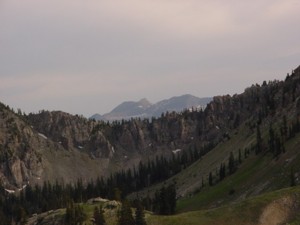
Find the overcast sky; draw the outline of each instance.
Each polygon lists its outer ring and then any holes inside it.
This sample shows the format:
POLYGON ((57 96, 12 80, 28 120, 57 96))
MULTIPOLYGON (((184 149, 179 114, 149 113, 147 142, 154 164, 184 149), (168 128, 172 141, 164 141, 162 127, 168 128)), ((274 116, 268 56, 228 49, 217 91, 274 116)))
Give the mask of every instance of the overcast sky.
POLYGON ((74 114, 89 116, 95 113, 105 113, 121 102, 131 100, 136 101, 145 97, 152 102, 184 94, 191 94, 201 97, 240 93, 248 86, 254 83, 260 83, 264 80, 284 79, 288 72, 300 65, 300 0, 256 0, 252 1, 224 0, 72 0, 0 0, 0 101, 15 108, 20 108, 26 112, 37 112, 41 109, 54 110, 61 110, 74 114))

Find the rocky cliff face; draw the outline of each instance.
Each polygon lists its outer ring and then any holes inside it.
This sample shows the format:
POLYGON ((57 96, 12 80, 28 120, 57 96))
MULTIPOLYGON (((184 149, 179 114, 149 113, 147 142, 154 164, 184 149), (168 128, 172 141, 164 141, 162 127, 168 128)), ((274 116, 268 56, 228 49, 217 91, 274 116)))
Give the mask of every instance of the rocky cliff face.
POLYGON ((283 111, 289 116, 300 115, 300 69, 299 67, 283 81, 275 81, 258 85, 253 85, 242 94, 231 96, 227 95, 214 97, 205 110, 188 110, 181 113, 167 113, 158 118, 150 119, 134 119, 109 123, 101 121, 95 121, 58 111, 52 112, 44 111, 26 116, 17 115, 1 104, 0 116, 0 178, 3 184, 20 187, 28 181, 36 179, 46 180, 65 179, 71 181, 79 177, 85 177, 86 179, 110 172, 114 169, 130 167, 143 159, 151 158, 158 154, 170 155, 175 150, 179 149, 183 151, 192 148, 199 148, 206 144, 216 144, 230 137, 231 132, 243 123, 259 123, 261 119, 276 115, 281 116, 283 111))
POLYGON ((8 108, 1 104, 0 109, 0 163, 0 177, 1 181, 6 187, 13 186, 21 188, 25 184, 28 182, 31 177, 39 177, 42 171, 42 158, 39 153, 39 149, 45 147, 45 143, 35 134, 31 127, 26 124, 21 118, 21 117, 11 112, 8 108))
POLYGON ((41 113, 35 115, 31 114, 28 117, 28 121, 33 125, 34 129, 48 137, 54 142, 62 144, 65 149, 68 150, 74 148, 79 148, 85 144, 89 140, 91 132, 93 128, 95 123, 93 121, 84 119, 83 117, 70 115, 70 114, 59 111, 50 112, 46 111, 39 112, 41 113))

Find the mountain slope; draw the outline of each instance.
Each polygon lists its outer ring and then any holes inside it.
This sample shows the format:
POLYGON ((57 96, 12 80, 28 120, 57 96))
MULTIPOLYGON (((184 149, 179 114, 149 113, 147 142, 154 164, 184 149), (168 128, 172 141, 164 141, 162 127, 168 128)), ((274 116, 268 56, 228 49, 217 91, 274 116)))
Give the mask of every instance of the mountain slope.
POLYGON ((104 114, 102 117, 100 114, 96 114, 91 117, 91 119, 100 120, 111 121, 124 119, 127 120, 131 118, 139 117, 143 118, 147 116, 146 114, 146 110, 153 105, 145 98, 137 102, 131 101, 124 102, 119 105, 113 109, 110 113, 104 114))
MULTIPOLYGON (((211 208, 238 201, 267 192, 291 186, 291 175, 295 184, 300 184, 300 156, 298 147, 300 140, 300 126, 299 119, 300 112, 299 105, 299 79, 300 72, 299 67, 291 76, 287 77, 286 82, 276 82, 261 86, 253 86, 240 95, 233 96, 229 102, 239 101, 243 100, 243 104, 249 100, 245 101, 247 93, 255 99, 256 104, 251 104, 253 111, 252 115, 245 119, 239 121, 244 121, 234 129, 227 129, 226 137, 213 149, 189 167, 167 180, 161 183, 129 196, 131 198, 137 195, 145 197, 153 194, 163 186, 176 182, 177 192, 180 198, 177 210, 180 212, 211 208), (233 174, 229 174, 229 162, 231 151, 235 159, 236 170, 233 174), (271 143, 271 133, 277 137, 277 142, 281 149, 278 154, 277 147, 271 143), (221 164, 226 166, 226 177, 221 180, 220 175, 221 164), (260 131, 261 141, 260 145, 262 149, 258 149, 258 128, 260 131), (209 181, 210 174, 212 174, 212 183, 210 186, 209 181), (257 104, 259 101, 266 102, 266 104, 257 104)), ((232 104, 223 103, 222 108, 224 112, 232 104)), ((216 108, 215 101, 208 105, 207 109, 216 108)), ((251 109, 247 105, 246 110, 251 109)), ((239 113, 242 111, 233 110, 239 113)), ((222 129, 219 123, 217 126, 222 129)))
POLYGON ((194 225, 205 225, 209 224, 220 225, 229 225, 233 224, 246 225, 264 225, 287 224, 300 224, 300 219, 299 215, 300 203, 299 199, 300 195, 300 188, 298 187, 283 189, 278 191, 272 192, 225 206, 212 209, 192 211, 178 214, 173 216, 149 216, 147 222, 148 225, 175 225, 179 224, 194 225))
POLYGON ((184 110, 185 109, 195 108, 196 109, 205 109, 206 105, 213 99, 211 98, 199 98, 192 95, 184 95, 170 98, 170 99, 160 101, 148 108, 147 113, 150 117, 150 115, 157 117, 161 116, 162 113, 171 112, 175 111, 176 112, 180 112, 184 110))

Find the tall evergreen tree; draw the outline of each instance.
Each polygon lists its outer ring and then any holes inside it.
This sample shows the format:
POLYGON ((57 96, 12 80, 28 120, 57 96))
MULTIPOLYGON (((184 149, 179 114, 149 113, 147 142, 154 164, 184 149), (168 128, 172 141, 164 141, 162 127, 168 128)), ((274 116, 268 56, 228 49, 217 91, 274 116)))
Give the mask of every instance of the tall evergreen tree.
POLYGON ((71 202, 66 209, 65 220, 65 224, 68 225, 82 225, 85 220, 86 220, 87 216, 84 212, 82 207, 80 205, 76 205, 72 202, 71 202))
POLYGON ((295 168, 291 167, 290 176, 290 185, 291 187, 296 185, 296 183, 294 169, 295 168))
POLYGON ((126 200, 125 199, 122 203, 122 205, 119 214, 118 225, 134 225, 134 217, 133 219, 131 208, 129 202, 126 200))
POLYGON ((139 202, 137 205, 137 206, 135 214, 135 225, 146 225, 145 216, 142 204, 139 202))
POLYGON ((95 223, 93 224, 98 225, 105 225, 104 213, 102 208, 99 209, 97 206, 94 209, 94 219, 95 223))
POLYGON ((236 170, 235 161, 234 157, 233 152, 230 152, 230 155, 228 160, 228 164, 229 174, 233 174, 235 171, 236 170))
POLYGON ((256 141, 256 154, 260 153, 262 150, 262 139, 259 125, 257 125, 256 141))
POLYGON ((154 207, 153 207, 155 212, 161 215, 170 215, 175 213, 176 205, 176 189, 175 184, 172 184, 166 187, 164 186, 158 191, 156 191, 155 196, 153 203, 154 203, 154 207))
POLYGON ((281 131, 281 135, 284 141, 285 141, 288 134, 288 130, 287 121, 286 115, 284 115, 282 119, 281 131))
POLYGON ((212 186, 213 184, 213 176, 211 171, 209 174, 209 185, 212 186))
POLYGON ((226 175, 226 168, 224 164, 222 163, 221 163, 219 171, 219 177, 221 182, 225 177, 226 175))
POLYGON ((167 192, 165 186, 164 186, 160 189, 159 200, 159 214, 162 215, 168 215, 168 203, 169 205, 168 201, 167 192))
POLYGON ((275 135, 272 125, 270 125, 269 130, 269 149, 274 155, 275 149, 275 135))
POLYGON ((176 205, 176 188, 175 184, 172 184, 168 186, 166 190, 167 194, 167 198, 169 209, 168 207, 168 212, 166 212, 170 215, 174 214, 175 213, 176 205))
POLYGON ((243 163, 242 162, 242 158, 241 149, 239 149, 239 164, 243 163))

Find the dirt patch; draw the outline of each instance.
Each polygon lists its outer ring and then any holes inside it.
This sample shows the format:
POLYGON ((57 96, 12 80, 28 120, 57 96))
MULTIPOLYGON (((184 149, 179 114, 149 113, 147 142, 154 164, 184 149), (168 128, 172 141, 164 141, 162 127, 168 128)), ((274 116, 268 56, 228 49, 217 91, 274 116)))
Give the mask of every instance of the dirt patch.
POLYGON ((293 217, 295 213, 295 209, 298 208, 297 200, 294 198, 290 196, 286 197, 284 197, 280 199, 274 201, 268 205, 267 206, 263 211, 263 212, 260 217, 259 221, 259 225, 279 225, 283 224, 287 222, 293 217))

